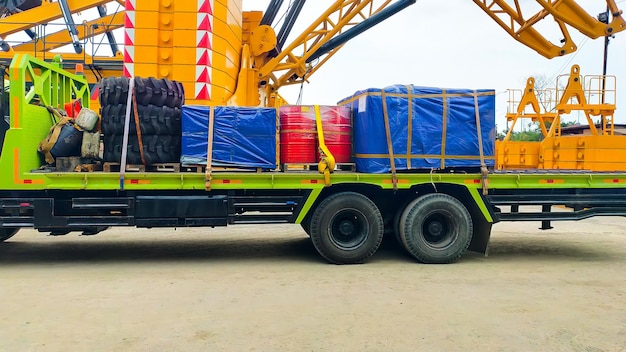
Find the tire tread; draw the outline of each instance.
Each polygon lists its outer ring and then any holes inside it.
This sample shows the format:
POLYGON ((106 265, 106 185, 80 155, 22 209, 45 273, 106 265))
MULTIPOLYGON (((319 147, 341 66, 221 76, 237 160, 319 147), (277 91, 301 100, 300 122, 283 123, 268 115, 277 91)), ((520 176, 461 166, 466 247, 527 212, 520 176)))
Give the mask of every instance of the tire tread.
MULTIPOLYGON (((312 215, 310 229, 310 236, 314 246, 320 255, 330 262, 336 264, 360 264, 365 262, 376 253, 382 241, 384 233, 384 225, 382 216, 375 203, 360 193, 352 192, 342 192, 330 196, 322 201, 317 207, 312 215), (331 205, 334 206, 338 203, 345 203, 355 207, 358 202, 373 213, 373 220, 378 228, 377 233, 368 234, 374 236, 371 244, 365 251, 353 257, 342 256, 342 251, 332 247, 328 247, 324 240, 324 234, 319 232, 319 228, 322 222, 322 218, 326 215, 325 212, 331 205)), ((362 248, 358 248, 357 251, 362 251, 362 248)))
POLYGON ((426 264, 447 264, 457 261, 467 250, 471 242, 473 230, 473 225, 471 215, 465 206, 458 200, 450 195, 449 194, 427 194, 416 199, 409 203, 400 219, 400 235, 403 245, 408 252, 419 261, 426 264), (422 211, 427 207, 438 202, 444 202, 441 204, 451 205, 457 213, 465 220, 467 228, 467 234, 459 234, 458 238, 464 242, 454 251, 448 255, 432 252, 428 253, 418 245, 422 239, 411 236, 407 236, 407 222, 416 217, 418 213, 422 211))

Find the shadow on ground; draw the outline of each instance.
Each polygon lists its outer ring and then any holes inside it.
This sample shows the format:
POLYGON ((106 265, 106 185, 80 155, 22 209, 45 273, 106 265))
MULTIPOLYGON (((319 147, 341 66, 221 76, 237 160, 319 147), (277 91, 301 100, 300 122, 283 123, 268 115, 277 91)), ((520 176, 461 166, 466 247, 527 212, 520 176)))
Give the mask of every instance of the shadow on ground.
MULTIPOLYGON (((190 261, 217 262, 235 261, 304 262, 326 264, 325 260, 319 256, 308 237, 298 234, 293 237, 251 238, 217 238, 209 236, 202 238, 195 237, 191 238, 161 238, 157 236, 139 239, 130 238, 110 240, 105 237, 85 237, 39 241, 20 241, 19 236, 0 244, 0 265, 41 264, 71 262, 125 262, 190 261)), ((534 260, 555 261, 598 261, 611 260, 618 256, 626 258, 626 249, 618 251, 614 248, 593 246, 593 241, 577 242, 570 240, 543 238, 512 237, 503 239, 494 239, 491 244, 488 257, 478 253, 470 252, 466 253, 459 263, 485 262, 491 263, 517 261, 521 263, 534 260)), ((371 262, 398 262, 409 263, 416 262, 392 237, 384 240, 371 262)))

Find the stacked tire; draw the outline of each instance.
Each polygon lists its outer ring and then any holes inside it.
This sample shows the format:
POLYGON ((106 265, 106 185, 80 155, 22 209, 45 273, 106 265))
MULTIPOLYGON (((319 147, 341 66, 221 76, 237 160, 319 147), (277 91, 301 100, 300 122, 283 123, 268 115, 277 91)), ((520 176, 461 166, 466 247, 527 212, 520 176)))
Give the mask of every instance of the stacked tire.
MULTIPOLYGON (((180 159, 181 145, 181 108, 184 102, 184 91, 182 83, 165 79, 135 77, 135 99, 137 106, 137 119, 139 127, 138 132, 135 117, 135 109, 131 103, 131 111, 126 161, 130 164, 143 164, 139 142, 141 136, 145 164, 172 163, 178 163, 180 159)), ((102 127, 104 150, 103 157, 105 162, 121 162, 126 111, 130 79, 125 77, 113 77, 104 79, 100 82, 99 97, 101 107, 102 127)))

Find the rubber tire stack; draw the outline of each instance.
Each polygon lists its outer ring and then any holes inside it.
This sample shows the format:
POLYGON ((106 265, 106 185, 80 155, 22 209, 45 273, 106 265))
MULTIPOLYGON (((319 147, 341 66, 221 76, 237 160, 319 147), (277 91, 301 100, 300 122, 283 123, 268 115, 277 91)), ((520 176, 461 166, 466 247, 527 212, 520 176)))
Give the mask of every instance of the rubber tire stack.
MULTIPOLYGON (((137 114, 141 135, 145 164, 172 163, 178 163, 180 159, 181 145, 181 108, 184 102, 184 91, 182 83, 165 79, 135 77, 135 98, 137 105, 137 114)), ((103 158, 105 162, 121 162, 127 98, 129 89, 129 78, 123 77, 112 77, 101 80, 99 91, 99 98, 101 106, 102 128, 104 147, 103 158)), ((136 127, 134 107, 131 105, 131 112, 127 153, 127 164, 143 164, 136 127)))

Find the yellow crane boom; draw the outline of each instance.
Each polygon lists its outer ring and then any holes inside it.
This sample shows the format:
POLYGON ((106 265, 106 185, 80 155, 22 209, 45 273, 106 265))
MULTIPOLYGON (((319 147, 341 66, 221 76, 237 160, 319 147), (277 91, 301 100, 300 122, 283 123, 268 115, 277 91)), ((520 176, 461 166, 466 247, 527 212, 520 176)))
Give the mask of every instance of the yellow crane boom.
MULTIPOLYGON (((351 38, 415 2, 415 0, 334 0, 299 34, 289 36, 290 30, 305 0, 292 0, 289 21, 277 36, 271 24, 282 5, 283 0, 273 0, 265 13, 241 11, 241 0, 228 1, 208 0, 197 1, 203 12, 196 13, 196 2, 153 2, 144 0, 15 0, 16 8, 0 8, 0 49, 0 61, 9 62, 15 53, 28 53, 43 59, 51 59, 64 46, 72 44, 75 52, 63 53, 66 64, 85 63, 89 80, 94 83, 103 76, 121 75, 124 65, 138 67, 140 74, 183 81, 189 93, 199 86, 198 77, 202 77, 202 88, 206 94, 194 94, 194 98, 205 99, 208 104, 261 105, 272 104, 271 98, 282 86, 305 82, 351 38), (92 41, 90 50, 83 49, 90 39, 107 34, 113 53, 105 56, 92 41), (210 34, 208 41, 203 39, 205 54, 202 59, 193 57, 200 42, 193 39, 200 32, 210 34), (14 42, 6 39, 26 30, 31 39, 14 42), (67 27, 57 31, 51 30, 59 19, 65 19, 67 27), (126 46, 118 52, 115 37, 124 38, 126 46), (71 16, 80 13, 86 22, 74 24, 71 16), (105 5, 115 5, 121 10, 107 13, 105 5), (96 8, 101 16, 87 19, 85 13, 93 13, 96 8), (201 30, 193 21, 205 18, 201 30), (145 57, 125 57, 124 53, 145 57), (120 29, 115 36, 110 32, 120 29)), ((515 39, 547 58, 569 54, 577 49, 569 31, 573 28, 591 39, 611 35, 626 29, 626 22, 615 0, 606 0, 609 18, 600 20, 592 16, 575 0, 535 0, 534 5, 538 11, 522 11, 530 3, 517 0, 472 0, 515 39), (560 30, 561 40, 556 44, 547 39, 547 35, 539 24, 544 19, 553 19, 560 30)))
POLYGON ((574 52, 577 48, 571 37, 567 26, 575 28, 586 36, 594 39, 603 36, 611 35, 626 29, 626 23, 614 0, 605 0, 613 20, 604 23, 589 14, 575 0, 535 0, 542 7, 539 11, 529 16, 523 15, 522 6, 519 0, 508 1, 504 0, 474 0, 474 3, 482 9, 508 33, 515 39, 547 58, 553 58, 574 52), (562 36, 560 45, 554 44, 547 39, 535 25, 547 17, 552 17, 560 29, 562 36))

